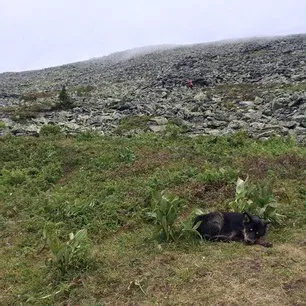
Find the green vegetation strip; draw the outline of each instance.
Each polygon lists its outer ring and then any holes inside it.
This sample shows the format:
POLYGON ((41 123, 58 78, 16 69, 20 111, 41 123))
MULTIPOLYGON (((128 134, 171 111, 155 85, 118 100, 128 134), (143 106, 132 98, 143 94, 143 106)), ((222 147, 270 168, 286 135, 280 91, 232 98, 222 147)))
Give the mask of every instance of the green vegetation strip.
POLYGON ((161 137, 150 133, 129 137, 103 137, 89 133, 71 137, 62 136, 58 130, 47 130, 37 138, 7 136, 0 139, 0 301, 5 305, 64 305, 145 304, 272 304, 277 305, 300 304, 305 301, 306 269, 305 241, 306 219, 306 172, 306 148, 298 146, 293 139, 274 138, 264 141, 250 139, 243 132, 230 137, 188 137, 175 132, 161 137), (275 247, 271 249, 234 243, 212 243, 199 240, 190 226, 195 209, 200 209, 205 212, 216 210, 245 209, 245 201, 249 201, 249 208, 276 222, 269 229, 268 237, 275 247), (252 185, 244 190, 244 182, 252 185), (163 216, 167 213, 166 224, 163 216))

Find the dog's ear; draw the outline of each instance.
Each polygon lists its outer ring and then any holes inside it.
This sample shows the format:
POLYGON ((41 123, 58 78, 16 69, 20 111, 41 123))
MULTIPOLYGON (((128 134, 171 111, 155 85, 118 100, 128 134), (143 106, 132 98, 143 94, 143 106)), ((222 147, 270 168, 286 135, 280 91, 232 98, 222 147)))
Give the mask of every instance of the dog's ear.
POLYGON ((252 222, 252 217, 246 212, 244 212, 243 215, 243 221, 244 223, 248 223, 252 222))

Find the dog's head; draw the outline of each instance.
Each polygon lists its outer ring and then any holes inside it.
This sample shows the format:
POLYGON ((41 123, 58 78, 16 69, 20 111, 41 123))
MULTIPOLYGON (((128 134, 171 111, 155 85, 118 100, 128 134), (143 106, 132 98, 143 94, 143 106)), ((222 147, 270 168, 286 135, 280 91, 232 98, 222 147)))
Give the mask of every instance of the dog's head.
POLYGON ((267 226, 270 222, 269 221, 265 221, 256 216, 252 216, 246 212, 244 214, 244 218, 243 222, 244 228, 243 232, 244 234, 244 241, 249 244, 254 244, 255 242, 266 234, 267 226))

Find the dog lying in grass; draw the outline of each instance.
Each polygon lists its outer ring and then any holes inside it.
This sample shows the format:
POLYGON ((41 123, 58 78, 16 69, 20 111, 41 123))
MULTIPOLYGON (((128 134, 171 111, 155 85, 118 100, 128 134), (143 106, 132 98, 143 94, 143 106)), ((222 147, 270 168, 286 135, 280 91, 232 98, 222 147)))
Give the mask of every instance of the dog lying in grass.
POLYGON ((267 226, 270 222, 263 220, 256 216, 253 216, 247 213, 224 212, 214 212, 197 216, 194 221, 194 226, 204 239, 215 241, 240 241, 249 244, 258 244, 267 247, 271 247, 273 244, 261 240, 264 236, 266 234, 267 226))

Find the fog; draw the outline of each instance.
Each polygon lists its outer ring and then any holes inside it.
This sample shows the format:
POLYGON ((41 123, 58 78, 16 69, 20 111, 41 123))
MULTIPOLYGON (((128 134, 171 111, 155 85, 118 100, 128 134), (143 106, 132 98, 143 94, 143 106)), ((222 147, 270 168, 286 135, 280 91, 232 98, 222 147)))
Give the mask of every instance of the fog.
POLYGON ((186 44, 256 36, 269 36, 302 33, 306 33, 306 0, 258 0, 254 1, 238 0, 156 0, 152 1, 140 0, 114 0, 110 1, 102 0, 0 0, 0 72, 9 71, 18 71, 42 68, 98 57, 119 51, 148 45, 173 44, 186 44))

